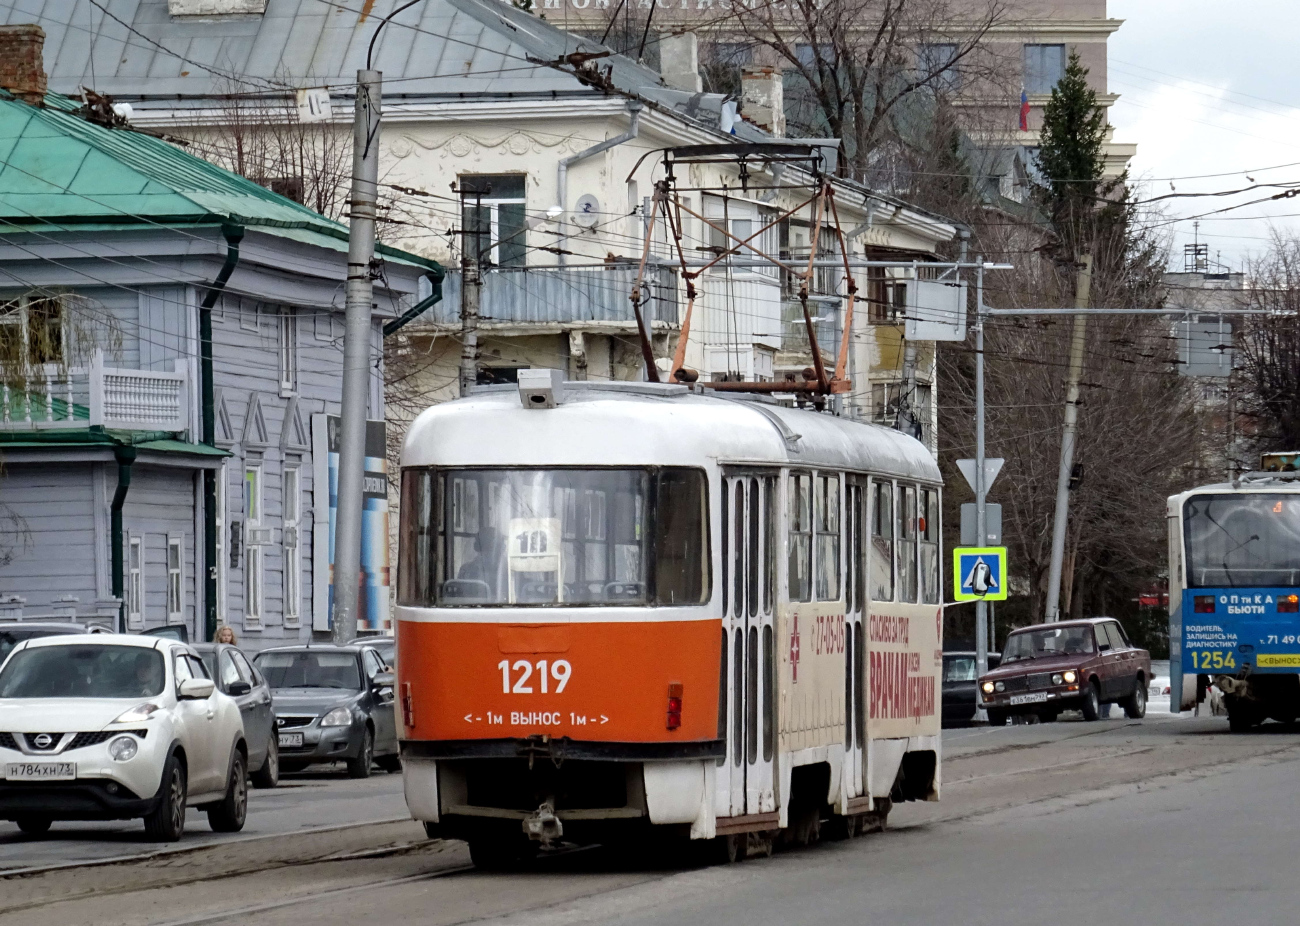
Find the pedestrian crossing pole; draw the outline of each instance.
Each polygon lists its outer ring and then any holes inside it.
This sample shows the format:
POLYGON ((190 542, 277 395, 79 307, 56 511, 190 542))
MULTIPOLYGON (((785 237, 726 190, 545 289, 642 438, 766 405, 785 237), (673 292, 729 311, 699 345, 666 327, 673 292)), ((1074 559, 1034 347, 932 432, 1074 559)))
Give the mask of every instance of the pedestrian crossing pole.
POLYGON ((375 70, 358 70, 354 120, 354 149, 350 212, 345 328, 333 580, 332 638, 337 644, 353 639, 356 635, 360 571, 364 465, 371 363, 373 286, 372 274, 377 206, 378 155, 382 73, 375 70))
MULTIPOLYGON (((975 466, 976 544, 982 547, 987 543, 987 513, 986 498, 988 488, 985 469, 984 332, 984 318, 983 287, 984 261, 981 255, 976 261, 979 266, 976 283, 976 408, 975 413, 976 449, 975 466)), ((987 602, 981 599, 976 602, 976 678, 982 677, 988 670, 987 602)), ((987 715, 980 703, 980 697, 977 691, 976 710, 973 720, 980 722, 987 720, 987 715)))

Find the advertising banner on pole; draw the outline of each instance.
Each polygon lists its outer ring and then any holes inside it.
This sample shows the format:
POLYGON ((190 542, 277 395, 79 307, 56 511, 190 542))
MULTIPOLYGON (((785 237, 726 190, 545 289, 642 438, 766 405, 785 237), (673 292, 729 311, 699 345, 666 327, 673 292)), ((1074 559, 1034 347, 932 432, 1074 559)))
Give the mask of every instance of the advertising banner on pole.
MULTIPOLYGON (((390 628, 389 597, 390 572, 388 514, 389 508, 385 421, 367 421, 364 472, 360 589, 357 616, 357 630, 383 631, 390 628)), ((313 630, 328 631, 332 628, 334 547, 337 515, 337 494, 340 418, 332 415, 314 414, 312 420, 314 529, 313 534, 313 630)))

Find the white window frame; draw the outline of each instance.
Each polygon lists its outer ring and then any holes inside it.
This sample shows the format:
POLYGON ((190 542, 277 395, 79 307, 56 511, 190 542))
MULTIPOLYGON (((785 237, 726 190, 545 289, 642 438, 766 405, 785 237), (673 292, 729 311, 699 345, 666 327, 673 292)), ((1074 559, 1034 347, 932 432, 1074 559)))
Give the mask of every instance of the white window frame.
POLYGON ((0 327, 17 327, 23 348, 22 355, 22 368, 19 372, 26 373, 29 368, 43 366, 39 364, 31 365, 29 361, 32 345, 31 341, 30 308, 32 301, 56 301, 59 307, 59 358, 52 362, 59 363, 68 356, 67 309, 66 301, 56 295, 43 295, 39 293, 25 293, 16 298, 0 300, 0 327))
POLYGON ((298 377, 298 333, 297 314, 292 306, 281 306, 277 317, 278 331, 279 381, 280 397, 287 397, 296 393, 298 377))
POLYGON ((185 597, 184 578, 184 536, 167 535, 167 618, 170 625, 184 622, 185 597))
MULTIPOLYGON (((489 211, 490 246, 485 249, 494 265, 501 266, 501 259, 499 250, 500 236, 500 228, 499 207, 503 205, 524 205, 526 211, 527 201, 528 178, 524 174, 525 192, 523 196, 506 196, 488 193, 480 197, 473 194, 466 194, 462 211, 471 204, 480 206, 489 211)), ((460 177, 461 184, 491 178, 521 176, 517 173, 508 171, 502 174, 465 174, 460 177)), ((523 240, 519 243, 526 248, 527 241, 527 225, 525 224, 523 240)))
POLYGON ((301 514, 301 470, 296 466, 285 466, 282 478, 282 539, 283 623, 286 628, 296 628, 300 626, 301 614, 301 542, 300 534, 301 514))
POLYGON ((144 599, 145 593, 144 580, 145 549, 143 536, 127 533, 126 538, 125 586, 124 591, 128 627, 139 628, 144 627, 144 599))
POLYGON ((227 587, 229 565, 228 561, 227 512, 227 480, 229 474, 227 464, 223 461, 216 471, 215 496, 216 549, 215 566, 216 581, 217 619, 219 624, 227 623, 228 592, 227 587))
POLYGON ((253 528, 260 527, 264 501, 263 480, 263 470, 260 463, 246 463, 244 469, 244 611, 243 630, 259 629, 262 625, 263 595, 263 551, 260 545, 250 543, 253 528), (249 475, 253 476, 251 493, 249 485, 249 475))

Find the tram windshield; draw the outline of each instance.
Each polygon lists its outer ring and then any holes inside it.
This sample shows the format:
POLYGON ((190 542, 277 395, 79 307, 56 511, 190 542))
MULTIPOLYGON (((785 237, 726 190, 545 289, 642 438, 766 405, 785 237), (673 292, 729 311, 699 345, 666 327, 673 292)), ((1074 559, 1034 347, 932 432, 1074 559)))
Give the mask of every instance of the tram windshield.
POLYGON ((1184 507, 1184 522, 1188 585, 1192 587, 1294 587, 1300 584, 1300 495, 1243 493, 1196 496, 1188 499, 1184 507))
POLYGON ((403 476, 400 596, 402 603, 427 606, 680 605, 707 602, 709 578, 707 498, 703 471, 666 468, 662 469, 551 469, 407 470, 403 476))

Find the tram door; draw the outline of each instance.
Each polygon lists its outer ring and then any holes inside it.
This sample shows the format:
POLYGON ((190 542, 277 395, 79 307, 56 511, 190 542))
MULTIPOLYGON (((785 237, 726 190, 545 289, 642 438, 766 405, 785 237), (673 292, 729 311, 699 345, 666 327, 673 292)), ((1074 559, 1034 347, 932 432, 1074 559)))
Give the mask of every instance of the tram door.
POLYGON ((863 634, 866 623, 866 544, 864 532, 867 524, 868 494, 866 480, 857 481, 850 478, 845 496, 846 601, 845 656, 845 725, 843 733, 845 748, 844 776, 849 798, 864 794, 866 755, 865 692, 865 641, 863 634))
POLYGON ((776 735, 774 710, 775 692, 775 632, 773 618, 775 603, 774 545, 775 477, 746 474, 726 477, 725 532, 727 622, 729 637, 728 744, 729 812, 731 816, 775 811, 773 769, 776 735))

